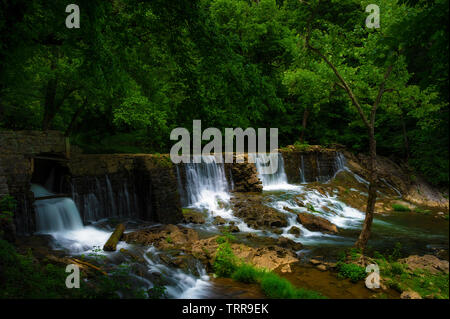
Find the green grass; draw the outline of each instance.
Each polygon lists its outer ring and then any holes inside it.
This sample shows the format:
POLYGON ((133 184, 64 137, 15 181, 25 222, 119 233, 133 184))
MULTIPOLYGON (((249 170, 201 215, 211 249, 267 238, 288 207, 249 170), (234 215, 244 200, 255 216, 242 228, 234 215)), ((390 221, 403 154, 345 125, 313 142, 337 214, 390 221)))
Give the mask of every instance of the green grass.
POLYGON ((406 206, 399 204, 392 204, 392 208, 396 211, 403 212, 409 212, 412 210, 406 206))
POLYGON ((260 284, 262 290, 267 297, 275 299, 322 299, 325 297, 317 292, 301 288, 297 288, 290 283, 287 279, 282 278, 276 274, 271 272, 266 272, 262 277, 260 284))
POLYGON ((421 214, 430 215, 432 213, 431 210, 418 208, 415 208, 414 211, 421 214))
POLYGON ((233 273, 231 278, 234 280, 245 283, 249 284, 253 283, 257 283, 262 277, 265 273, 265 272, 266 271, 257 269, 251 265, 247 264, 244 263, 236 268, 236 269, 233 273))

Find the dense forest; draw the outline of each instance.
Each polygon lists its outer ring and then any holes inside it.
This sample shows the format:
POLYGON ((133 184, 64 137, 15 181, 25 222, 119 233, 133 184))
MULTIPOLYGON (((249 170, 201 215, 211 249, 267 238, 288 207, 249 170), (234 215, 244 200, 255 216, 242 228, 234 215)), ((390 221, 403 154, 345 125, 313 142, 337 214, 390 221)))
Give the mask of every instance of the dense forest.
POLYGON ((202 119, 202 127, 278 127, 281 146, 296 143, 329 145, 337 143, 357 152, 368 152, 368 136, 363 120, 330 65, 342 76, 368 117, 375 100, 381 82, 385 87, 373 122, 378 153, 407 163, 434 184, 442 186, 448 183, 449 106, 448 101, 448 0, 377 1, 380 10, 380 28, 367 28, 364 21, 370 13, 364 12, 370 1, 334 0, 247 0, 153 1, 117 0, 105 1, 79 0, 81 28, 70 29, 65 27, 67 1, 35 1, 16 0, 0 2, 0 129, 61 130, 86 152, 107 153, 168 152, 171 146, 170 131, 176 127, 192 128, 192 119, 202 119))

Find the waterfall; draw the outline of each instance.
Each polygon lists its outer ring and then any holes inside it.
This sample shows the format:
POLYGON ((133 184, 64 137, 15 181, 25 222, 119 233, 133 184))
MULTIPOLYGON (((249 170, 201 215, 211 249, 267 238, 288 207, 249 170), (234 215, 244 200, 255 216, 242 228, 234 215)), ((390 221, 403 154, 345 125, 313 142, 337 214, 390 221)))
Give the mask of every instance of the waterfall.
POLYGON ((305 174, 304 158, 302 154, 301 157, 301 161, 300 176, 300 180, 302 184, 306 183, 305 174))
POLYGON ((182 197, 182 206, 192 208, 207 213, 210 223, 214 217, 219 216, 230 222, 233 221, 241 231, 254 231, 247 226, 243 221, 233 215, 233 211, 230 207, 230 191, 229 184, 226 177, 224 163, 219 162, 215 156, 209 155, 202 156, 198 163, 187 163, 183 164, 183 169, 177 169, 178 186, 182 197), (181 175, 184 171, 184 180, 181 175))
POLYGON ((201 156, 201 163, 186 163, 184 167, 186 179, 186 192, 185 205, 190 206, 199 203, 207 204, 208 207, 211 207, 211 199, 216 197, 225 198, 229 197, 229 192, 228 183, 226 178, 224 164, 217 162, 216 157, 211 155, 209 156, 201 156))
POLYGON ((287 177, 284 169, 284 165, 283 158, 281 153, 258 153, 256 154, 249 154, 249 155, 255 163, 256 168, 263 185, 263 187, 273 186, 274 185, 287 184, 287 177))
MULTIPOLYGON (((36 217, 37 231, 43 233, 50 233, 67 230, 75 230, 83 228, 83 224, 77 208, 73 200, 69 198, 54 198, 52 199, 37 200, 34 204, 36 211, 36 217)), ((48 191, 43 187, 39 185, 33 184, 31 188, 32 191, 36 197, 56 195, 48 191)))
POLYGON ((295 189, 299 187, 296 185, 289 184, 287 180, 287 176, 285 172, 284 161, 281 153, 259 153, 257 154, 249 154, 249 155, 255 163, 256 168, 260 179, 263 185, 263 190, 282 190, 295 189))
POLYGON ((138 197, 134 186, 128 182, 127 178, 122 178, 118 181, 106 174, 104 178, 90 177, 80 177, 72 180, 72 197, 81 211, 84 222, 93 222, 104 218, 113 217, 134 217, 138 216, 139 210, 138 197))
POLYGON ((107 190, 108 200, 111 206, 112 212, 112 216, 117 216, 117 212, 115 204, 115 199, 111 184, 109 177, 106 174, 106 182, 107 190))

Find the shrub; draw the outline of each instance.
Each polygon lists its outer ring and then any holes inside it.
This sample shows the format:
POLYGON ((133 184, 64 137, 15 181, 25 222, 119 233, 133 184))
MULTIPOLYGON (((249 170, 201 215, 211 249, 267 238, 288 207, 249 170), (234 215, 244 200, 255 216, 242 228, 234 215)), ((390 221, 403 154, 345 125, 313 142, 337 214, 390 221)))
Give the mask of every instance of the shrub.
POLYGON ((216 275, 220 277, 227 277, 225 278, 231 277, 234 272, 237 268, 236 263, 236 258, 234 255, 229 242, 225 241, 219 245, 214 262, 213 263, 213 268, 216 275))
POLYGON ((358 265, 352 263, 346 264, 348 263, 338 262, 337 265, 338 272, 338 277, 341 278, 349 278, 351 281, 355 283, 360 280, 364 280, 366 276, 366 272, 364 268, 358 265))

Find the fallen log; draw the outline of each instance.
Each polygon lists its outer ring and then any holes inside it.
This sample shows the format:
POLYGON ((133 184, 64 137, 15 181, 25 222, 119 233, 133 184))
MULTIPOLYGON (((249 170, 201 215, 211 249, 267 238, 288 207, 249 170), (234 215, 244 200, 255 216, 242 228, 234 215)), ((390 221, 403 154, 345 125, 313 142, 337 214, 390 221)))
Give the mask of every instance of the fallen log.
POLYGON ((68 260, 72 260, 75 263, 89 267, 102 273, 102 274, 107 276, 108 274, 103 270, 101 268, 94 265, 85 261, 80 260, 75 258, 71 259, 68 260))
POLYGON ((124 224, 118 224, 110 237, 103 247, 103 250, 106 251, 116 251, 116 248, 117 244, 120 240, 125 230, 125 228, 124 224))

